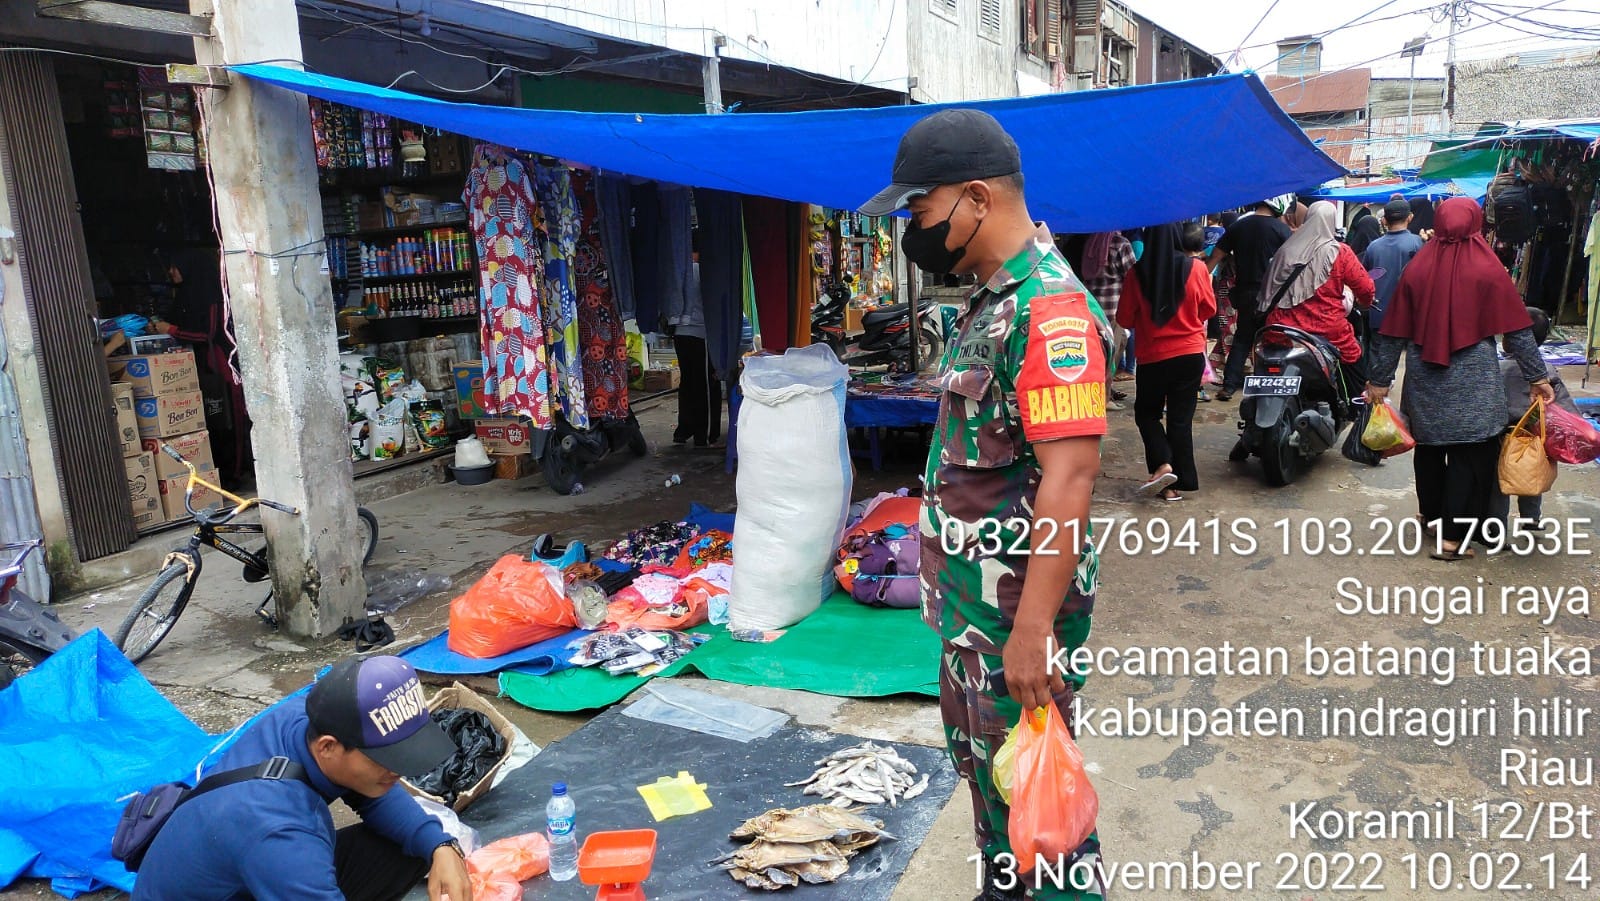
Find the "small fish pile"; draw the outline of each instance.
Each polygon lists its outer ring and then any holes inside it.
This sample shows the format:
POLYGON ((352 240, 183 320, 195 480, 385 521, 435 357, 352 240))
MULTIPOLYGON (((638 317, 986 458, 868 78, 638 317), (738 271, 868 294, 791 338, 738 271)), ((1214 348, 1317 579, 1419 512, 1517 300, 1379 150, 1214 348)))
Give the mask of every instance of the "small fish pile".
POLYGON ((805 786, 802 793, 819 796, 836 807, 844 808, 856 803, 869 805, 886 803, 896 807, 901 800, 909 800, 923 793, 929 784, 929 777, 925 774, 918 780, 915 765, 900 757, 894 749, 867 742, 855 747, 837 751, 815 762, 819 767, 809 778, 798 782, 786 783, 786 787, 805 786))
POLYGON ((817 884, 834 882, 848 871, 850 859, 858 852, 884 838, 895 839, 884 831, 882 822, 831 806, 818 804, 799 808, 775 808, 746 821, 729 835, 734 839, 751 841, 713 861, 746 887, 774 891, 802 883, 817 884))

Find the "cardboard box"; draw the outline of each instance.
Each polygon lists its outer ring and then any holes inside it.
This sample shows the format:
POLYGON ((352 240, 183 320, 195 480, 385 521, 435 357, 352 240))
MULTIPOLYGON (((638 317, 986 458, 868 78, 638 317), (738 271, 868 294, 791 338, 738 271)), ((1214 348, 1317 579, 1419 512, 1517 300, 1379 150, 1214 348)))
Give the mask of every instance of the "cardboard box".
POLYGON ((459 415, 462 420, 488 418, 488 413, 484 406, 483 388, 484 384, 482 361, 465 361, 456 363, 453 368, 454 381, 459 415))
POLYGON ((153 397, 136 397, 134 404, 139 433, 142 438, 165 438, 194 432, 205 425, 203 397, 198 390, 175 394, 153 397))
POLYGON ((517 480, 533 474, 536 470, 536 463, 530 454, 517 454, 515 455, 492 455, 491 459, 495 465, 495 478, 505 480, 517 480))
POLYGON ((481 441, 487 454, 494 455, 531 455, 531 429, 527 422, 517 419, 491 419, 478 419, 475 425, 475 434, 481 441))
MULTIPOLYGON (((458 682, 454 682, 449 686, 438 691, 427 703, 430 712, 446 709, 464 708, 481 712, 504 739, 505 751, 500 760, 471 788, 459 794, 451 806, 458 813, 463 811, 492 787, 494 778, 507 759, 511 756, 516 739, 515 729, 507 718, 475 692, 458 682)), ((444 799, 422 791, 402 778, 403 787, 414 796, 426 798, 442 804, 444 799)))
MULTIPOLYGON (((183 477, 161 479, 158 483, 162 506, 166 521, 182 520, 190 517, 184 501, 188 477, 186 472, 183 477)), ((210 489, 197 485, 192 500, 194 508, 198 510, 224 502, 222 497, 210 489)), ((200 470, 200 476, 208 481, 215 483, 219 480, 215 469, 207 467, 200 470)))
POLYGON ((649 369, 644 372, 643 381, 643 390, 650 392, 656 392, 674 390, 680 386, 681 372, 677 369, 649 369))
POLYGON ((120 382, 112 384, 114 406, 116 411, 117 432, 122 454, 125 458, 138 455, 142 450, 137 418, 135 413, 133 388, 131 384, 120 382))
POLYGON ((154 455, 155 469, 160 478, 187 476, 187 468, 160 450, 163 441, 200 469, 211 469, 215 467, 208 431, 202 430, 165 438, 150 438, 142 440, 142 448, 154 455))
POLYGON ((130 339, 128 343, 133 355, 154 355, 170 353, 178 350, 177 341, 169 334, 140 336, 130 339))
POLYGON ((845 309, 844 318, 844 330, 848 333, 852 334, 863 330, 862 319, 864 315, 864 311, 852 305, 847 305, 845 309))
POLYGON ((159 495, 152 492, 151 496, 132 502, 132 512, 136 530, 145 530, 166 522, 165 513, 159 495))
POLYGON ((169 353, 112 357, 106 359, 111 381, 132 384, 135 397, 152 397, 200 391, 195 360, 192 351, 186 349, 169 353))
POLYGON ((130 500, 136 503, 144 499, 158 497, 159 493, 157 473, 152 453, 144 452, 124 459, 127 483, 129 491, 130 500))

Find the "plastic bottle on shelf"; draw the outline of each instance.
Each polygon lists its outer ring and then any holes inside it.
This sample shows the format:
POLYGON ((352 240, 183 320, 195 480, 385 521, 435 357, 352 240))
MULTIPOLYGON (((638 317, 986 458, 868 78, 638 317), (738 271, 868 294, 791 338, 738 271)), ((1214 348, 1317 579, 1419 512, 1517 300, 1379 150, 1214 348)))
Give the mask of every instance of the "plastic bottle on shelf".
POLYGON ((552 788, 552 796, 546 807, 547 835, 549 846, 549 876, 556 881, 569 881, 577 875, 577 864, 578 852, 575 828, 575 805, 568 793, 565 782, 556 782, 552 788))

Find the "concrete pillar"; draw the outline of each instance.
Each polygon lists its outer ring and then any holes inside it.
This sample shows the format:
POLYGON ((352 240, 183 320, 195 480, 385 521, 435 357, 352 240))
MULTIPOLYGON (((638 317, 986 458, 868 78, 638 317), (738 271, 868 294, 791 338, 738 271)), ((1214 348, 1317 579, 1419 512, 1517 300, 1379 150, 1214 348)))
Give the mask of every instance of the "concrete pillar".
MULTIPOLYGON (((259 496, 298 508, 299 515, 261 511, 273 552, 273 583, 280 621, 293 635, 326 637, 350 619, 362 617, 365 598, 345 413, 338 371, 334 306, 328 281, 319 271, 323 229, 306 99, 301 95, 255 84, 235 75, 229 88, 201 88, 203 115, 231 305, 255 453, 259 496)), ((302 59, 295 0, 214 0, 191 0, 191 12, 214 15, 212 37, 195 39, 196 60, 202 65, 302 59)))

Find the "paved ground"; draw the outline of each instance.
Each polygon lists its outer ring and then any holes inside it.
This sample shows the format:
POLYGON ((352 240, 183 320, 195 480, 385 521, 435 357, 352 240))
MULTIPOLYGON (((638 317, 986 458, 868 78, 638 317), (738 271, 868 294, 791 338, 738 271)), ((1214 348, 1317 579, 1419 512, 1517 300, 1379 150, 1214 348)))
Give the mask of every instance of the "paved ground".
MULTIPOLYGON (((1500 784, 1500 748, 1535 748, 1545 756, 1592 758, 1594 721, 1586 738, 1506 739, 1511 698, 1565 698, 1600 709, 1600 679, 1552 675, 1471 676, 1467 651, 1475 641, 1498 650, 1525 645, 1596 650, 1600 624, 1583 613, 1562 613, 1551 620, 1498 613, 1499 591, 1507 585, 1596 587, 1600 536, 1576 541, 1592 555, 1501 555, 1456 563, 1374 555, 1382 526, 1415 513, 1409 457, 1368 470, 1327 455, 1305 479, 1285 489, 1266 488, 1257 467, 1229 464, 1234 404, 1202 404, 1197 429, 1203 490, 1174 505, 1136 499, 1133 490, 1145 472, 1131 412, 1116 414, 1093 512, 1149 536, 1193 522, 1206 546, 1215 519, 1226 545, 1232 523, 1250 518, 1259 546, 1250 553, 1109 548, 1091 645, 1103 648, 1285 646, 1292 664, 1288 676, 1104 675, 1092 677, 1083 700, 1096 707, 1203 708, 1301 709, 1314 729, 1322 705, 1446 708, 1498 705, 1503 737, 1470 737, 1444 748, 1422 739, 1205 737, 1187 744, 1163 737, 1080 736, 1101 801, 1100 826, 1109 861, 1262 862, 1250 888, 1225 893, 1241 897, 1344 898, 1469 897, 1455 883, 1487 878, 1536 898, 1596 898, 1596 889, 1561 880, 1579 854, 1588 851, 1591 875, 1600 880, 1595 841, 1552 841, 1549 803, 1527 843, 1497 836, 1508 821, 1496 813, 1481 837, 1475 803, 1589 802, 1600 800, 1593 787, 1525 788, 1500 784), (1337 811, 1428 809, 1443 799, 1455 799, 1455 838, 1290 838, 1290 807, 1313 801, 1337 811), (1456 650, 1462 675, 1447 686, 1419 677, 1312 678, 1300 672, 1307 637, 1317 643, 1456 650), (1336 611, 1336 583, 1345 577, 1379 585, 1484 588, 1489 610, 1428 624, 1420 614, 1345 616, 1336 611), (1303 547, 1338 517, 1352 521, 1350 555, 1303 547), (1309 858, 1295 888, 1277 886, 1294 861, 1309 858), (1284 554, 1279 519, 1287 520, 1294 547, 1284 554), (1354 890, 1333 891, 1322 883, 1340 877, 1354 890), (1427 889, 1430 863, 1443 891, 1427 889)), ((539 531, 602 542, 633 526, 680 514, 691 499, 726 509, 735 495, 718 455, 666 446, 644 461, 619 460, 587 479, 588 494, 563 499, 542 488, 500 483, 473 489, 437 485, 374 505, 385 532, 375 564, 449 573, 463 586, 504 551, 521 550, 539 531), (673 471, 682 474, 681 487, 661 486, 673 471)), ((224 729, 304 681, 317 666, 342 652, 340 644, 304 647, 264 631, 249 614, 260 592, 218 564, 173 635, 142 669, 202 726, 224 729)), ((938 743, 935 705, 919 700, 853 701, 697 682, 706 688, 797 713, 804 722, 848 733, 938 743)), ((964 899, 974 894, 967 803, 959 791, 914 860, 897 899, 964 899)), ((1545 514, 1591 520, 1588 531, 1600 534, 1600 470, 1565 466, 1545 514)), ((65 606, 63 616, 74 623, 114 625, 139 584, 86 597, 65 606)), ((922 447, 910 439, 892 447, 888 472, 860 475, 856 494, 915 482, 922 447)), ((392 620, 403 643, 434 634, 444 625, 445 594, 409 606, 392 620)), ((541 745, 568 734, 583 718, 537 714, 500 700, 501 707, 541 745)), ((670 435, 669 407, 643 417, 653 439, 670 435)), ((1177 888, 1130 891, 1113 893, 1156 898, 1200 896, 1177 888)), ((19 887, 0 897, 36 897, 38 887, 19 887)))

